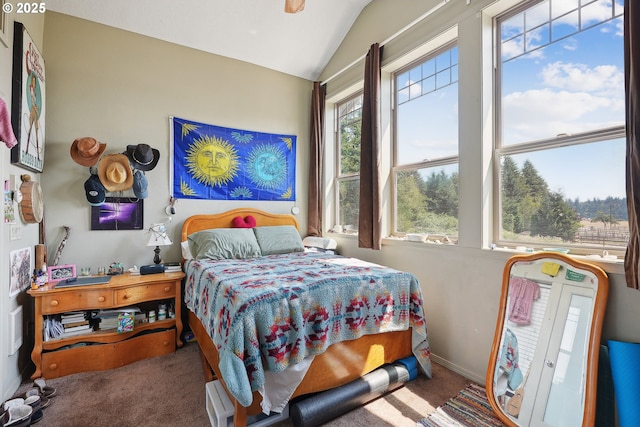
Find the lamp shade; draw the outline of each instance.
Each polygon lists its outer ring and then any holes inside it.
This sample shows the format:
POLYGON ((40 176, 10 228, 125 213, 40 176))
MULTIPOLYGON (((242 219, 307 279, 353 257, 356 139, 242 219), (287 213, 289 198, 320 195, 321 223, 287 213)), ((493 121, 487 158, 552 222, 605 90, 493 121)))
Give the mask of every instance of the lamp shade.
POLYGON ((171 245, 172 242, 167 233, 166 226, 163 222, 158 224, 152 224, 148 231, 148 237, 147 246, 158 246, 171 245))

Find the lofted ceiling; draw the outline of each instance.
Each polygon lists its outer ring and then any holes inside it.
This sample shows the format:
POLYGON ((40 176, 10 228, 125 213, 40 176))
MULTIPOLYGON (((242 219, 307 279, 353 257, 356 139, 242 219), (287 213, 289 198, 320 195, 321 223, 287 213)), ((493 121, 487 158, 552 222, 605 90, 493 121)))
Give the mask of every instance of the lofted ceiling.
POLYGON ((307 0, 303 11, 293 14, 284 12, 285 0, 59 0, 47 0, 46 7, 50 10, 223 56, 251 63, 309 80, 316 80, 365 6, 373 0, 307 0))

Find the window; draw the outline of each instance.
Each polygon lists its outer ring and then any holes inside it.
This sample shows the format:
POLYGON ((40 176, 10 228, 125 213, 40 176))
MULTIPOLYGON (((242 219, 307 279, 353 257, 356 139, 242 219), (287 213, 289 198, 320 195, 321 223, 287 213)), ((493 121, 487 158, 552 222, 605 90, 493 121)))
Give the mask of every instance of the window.
POLYGON ((341 225, 345 231, 357 232, 358 226, 359 200, 359 187, 361 128, 363 95, 361 93, 338 104, 337 111, 338 134, 336 139, 339 143, 338 156, 338 173, 336 178, 338 193, 338 215, 337 225, 341 225))
POLYGON ((496 223, 497 241, 527 246, 571 247, 571 253, 591 252, 595 249, 621 249, 626 246, 628 235, 624 170, 625 146, 625 126, 623 35, 623 5, 610 1, 547 0, 529 2, 497 18, 497 123, 496 154, 499 185, 498 197, 499 213, 496 223))
POLYGON ((452 43, 429 55, 418 62, 398 71, 394 76, 395 88, 395 164, 393 170, 395 187, 395 231, 399 234, 414 233, 436 235, 449 242, 457 242, 458 230, 458 47, 452 43))

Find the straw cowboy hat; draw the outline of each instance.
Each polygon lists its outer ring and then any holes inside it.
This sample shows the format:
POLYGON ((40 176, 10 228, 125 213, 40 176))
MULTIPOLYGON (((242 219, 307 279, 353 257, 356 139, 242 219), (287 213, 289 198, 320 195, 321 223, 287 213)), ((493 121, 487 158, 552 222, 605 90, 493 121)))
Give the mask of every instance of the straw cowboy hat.
POLYGON ((151 148, 148 144, 141 143, 136 145, 128 145, 125 154, 129 159, 133 168, 138 170, 147 171, 151 171, 157 164, 160 156, 159 150, 151 148))
POLYGON ((73 160, 80 165, 90 167, 95 165, 106 148, 106 144, 101 143, 90 137, 83 137, 75 140, 72 144, 70 149, 70 153, 73 160))
POLYGON ((133 174, 127 157, 123 154, 108 154, 101 158, 98 167, 98 175, 106 190, 110 192, 122 191, 130 189, 133 184, 133 174))

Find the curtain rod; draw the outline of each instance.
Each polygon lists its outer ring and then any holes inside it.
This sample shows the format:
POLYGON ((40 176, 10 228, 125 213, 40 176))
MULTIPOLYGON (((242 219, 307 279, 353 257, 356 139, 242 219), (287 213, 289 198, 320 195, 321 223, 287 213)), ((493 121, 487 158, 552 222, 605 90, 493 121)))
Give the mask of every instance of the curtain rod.
MULTIPOLYGON (((401 29, 397 32, 386 39, 380 44, 381 47, 390 42, 407 31, 426 18, 438 10, 451 0, 441 0, 438 4, 410 23, 401 29)), ((358 58, 325 80, 320 83, 325 84, 337 77, 361 61, 366 58, 366 54, 364 54, 358 58)))

